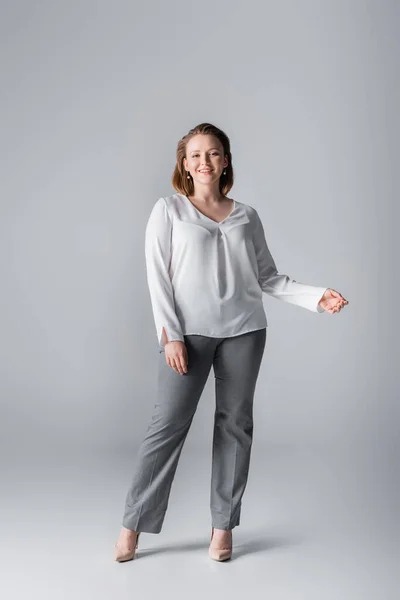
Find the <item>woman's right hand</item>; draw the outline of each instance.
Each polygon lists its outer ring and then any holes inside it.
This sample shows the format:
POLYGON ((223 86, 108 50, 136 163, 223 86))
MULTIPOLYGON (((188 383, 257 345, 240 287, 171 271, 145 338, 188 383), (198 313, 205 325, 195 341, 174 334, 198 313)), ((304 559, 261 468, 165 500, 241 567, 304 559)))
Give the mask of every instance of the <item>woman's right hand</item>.
POLYGON ((169 366, 174 369, 177 373, 182 375, 187 372, 187 368, 188 358, 187 349, 185 343, 181 341, 172 341, 166 343, 164 348, 166 361, 169 366))

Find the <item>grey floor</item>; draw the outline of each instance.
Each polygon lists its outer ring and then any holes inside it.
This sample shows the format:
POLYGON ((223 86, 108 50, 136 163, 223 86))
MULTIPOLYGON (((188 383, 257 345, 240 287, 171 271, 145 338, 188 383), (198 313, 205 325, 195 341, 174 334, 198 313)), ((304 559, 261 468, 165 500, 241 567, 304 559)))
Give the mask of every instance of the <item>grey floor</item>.
POLYGON ((42 456, 26 452, 23 458, 8 457, 8 466, 2 465, 1 556, 2 569, 0 595, 8 599, 131 599, 228 597, 241 598, 257 595, 273 599, 338 600, 389 600, 400 596, 396 569, 399 563, 398 527, 395 519, 398 497, 392 465, 379 460, 379 452, 361 450, 357 453, 317 448, 262 447, 258 443, 253 449, 249 480, 242 507, 242 522, 233 532, 233 559, 225 563, 212 562, 207 553, 211 526, 209 508, 210 455, 183 451, 172 489, 166 518, 161 534, 142 534, 137 560, 119 564, 113 561, 114 544, 119 534, 122 510, 134 460, 134 452, 89 454, 85 450, 64 457, 59 451, 42 456))

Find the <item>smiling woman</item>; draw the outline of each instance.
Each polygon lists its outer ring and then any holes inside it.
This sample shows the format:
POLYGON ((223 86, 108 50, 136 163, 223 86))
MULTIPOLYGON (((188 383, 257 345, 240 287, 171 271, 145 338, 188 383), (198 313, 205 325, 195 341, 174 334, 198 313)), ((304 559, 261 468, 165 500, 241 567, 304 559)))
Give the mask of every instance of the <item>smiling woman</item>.
POLYGON ((202 123, 192 130, 178 142, 172 183, 176 193, 158 199, 152 207, 145 231, 145 255, 148 284, 159 346, 157 372, 158 394, 146 434, 140 446, 134 476, 126 498, 123 525, 116 549, 116 559, 120 562, 134 558, 139 532, 160 533, 165 516, 171 488, 181 451, 210 371, 214 369, 216 402, 213 443, 210 505, 212 525, 209 555, 214 560, 228 560, 232 553, 232 529, 240 524, 242 498, 247 484, 253 433, 253 400, 267 335, 267 321, 263 303, 263 293, 315 312, 323 312, 325 307, 337 308, 344 299, 334 290, 301 283, 278 271, 267 244, 262 223, 254 207, 227 196, 234 182, 229 138, 223 131, 208 123, 202 123))

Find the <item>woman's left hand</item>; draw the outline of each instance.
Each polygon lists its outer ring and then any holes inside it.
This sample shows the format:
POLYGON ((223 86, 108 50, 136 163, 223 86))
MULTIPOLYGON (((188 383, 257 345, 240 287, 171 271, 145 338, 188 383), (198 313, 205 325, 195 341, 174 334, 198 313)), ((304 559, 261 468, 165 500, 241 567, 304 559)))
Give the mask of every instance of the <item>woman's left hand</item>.
POLYGON ((328 288, 323 295, 318 304, 320 306, 326 311, 332 314, 340 311, 348 302, 340 293, 335 290, 328 288))

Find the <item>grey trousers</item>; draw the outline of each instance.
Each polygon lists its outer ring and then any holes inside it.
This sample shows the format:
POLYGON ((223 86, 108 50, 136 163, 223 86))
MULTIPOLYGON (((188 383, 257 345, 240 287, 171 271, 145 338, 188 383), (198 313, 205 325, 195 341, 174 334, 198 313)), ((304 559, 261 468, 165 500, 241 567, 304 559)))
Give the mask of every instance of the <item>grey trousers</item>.
POLYGON ((188 356, 188 372, 180 376, 166 362, 164 349, 159 349, 157 398, 145 436, 139 448, 133 479, 127 494, 122 524, 125 528, 143 532, 160 533, 166 512, 171 488, 181 452, 200 398, 213 365, 215 380, 216 407, 214 420, 210 506, 213 528, 229 530, 239 525, 242 498, 247 482, 253 434, 253 398, 266 341, 267 327, 233 337, 215 338, 198 335, 184 335, 188 356))

